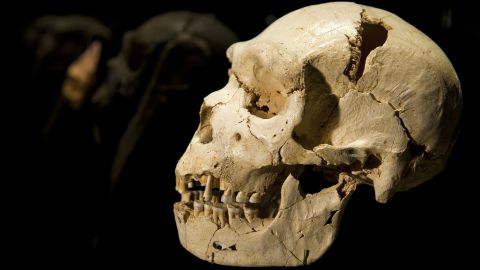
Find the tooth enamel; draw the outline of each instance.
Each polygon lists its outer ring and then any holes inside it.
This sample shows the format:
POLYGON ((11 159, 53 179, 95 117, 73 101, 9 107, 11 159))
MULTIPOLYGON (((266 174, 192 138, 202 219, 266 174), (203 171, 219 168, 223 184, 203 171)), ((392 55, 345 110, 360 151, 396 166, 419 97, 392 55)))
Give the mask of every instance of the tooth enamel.
POLYGON ((205 202, 204 205, 204 214, 207 218, 208 217, 212 215, 212 207, 210 203, 209 202, 205 202))
POLYGON ((191 192, 187 192, 189 191, 182 193, 181 197, 181 201, 184 202, 189 202, 191 199, 191 192))
POLYGON ((257 209, 255 209, 244 207, 244 211, 245 217, 250 224, 253 220, 254 219, 259 217, 259 210, 257 209))
POLYGON ((193 205, 194 207, 194 216, 198 217, 203 211, 204 209, 204 203, 200 201, 195 200, 193 205))
POLYGON ((262 200, 264 194, 262 193, 257 192, 253 193, 250 197, 249 202, 252 203, 260 203, 262 200))
MULTIPOLYGON (((207 177, 205 190, 204 193, 204 200, 206 201, 210 201, 212 196, 212 189, 213 181, 213 177, 212 175, 208 175, 207 177)), ((202 177, 203 179, 203 176, 202 177)))
POLYGON ((236 197, 236 202, 242 203, 246 203, 248 201, 248 197, 246 193, 241 191, 239 192, 238 193, 236 197))
POLYGON ((229 203, 233 202, 234 198, 233 197, 233 193, 231 189, 229 187, 223 194, 221 198, 221 202, 224 203, 229 203))
POLYGON ((192 181, 188 183, 188 188, 191 188, 189 189, 194 188, 195 185, 193 181, 192 181))

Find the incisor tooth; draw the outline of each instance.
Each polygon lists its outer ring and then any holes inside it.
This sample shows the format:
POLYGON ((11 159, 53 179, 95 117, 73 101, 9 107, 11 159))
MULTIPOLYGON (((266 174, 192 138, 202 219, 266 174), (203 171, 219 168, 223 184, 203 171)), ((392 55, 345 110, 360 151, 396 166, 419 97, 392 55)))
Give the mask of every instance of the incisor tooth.
POLYGON ((176 179, 176 188, 179 193, 182 194, 188 191, 187 184, 180 176, 177 176, 176 179))
POLYGON ((250 197, 249 202, 252 203, 260 203, 262 200, 264 194, 262 193, 257 192, 253 193, 250 197))
POLYGON ((196 200, 193 205, 194 207, 194 216, 196 217, 200 215, 202 212, 203 214, 204 207, 204 203, 202 201, 198 201, 196 200))
POLYGON ((189 202, 191 199, 191 192, 187 192, 189 191, 182 193, 181 197, 181 201, 184 202, 189 202))
POLYGON ((233 193, 231 189, 229 187, 223 194, 221 198, 221 202, 225 203, 229 203, 233 202, 234 198, 233 197, 233 193))
POLYGON ((236 202, 242 203, 246 203, 248 201, 248 197, 246 193, 241 191, 239 192, 238 193, 236 197, 236 202))

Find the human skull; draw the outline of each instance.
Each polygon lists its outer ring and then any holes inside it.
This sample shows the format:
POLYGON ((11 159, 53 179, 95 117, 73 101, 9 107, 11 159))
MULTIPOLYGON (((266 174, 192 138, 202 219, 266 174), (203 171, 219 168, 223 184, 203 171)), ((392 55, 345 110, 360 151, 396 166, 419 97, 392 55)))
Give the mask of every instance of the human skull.
MULTIPOLYGON (((157 100, 168 103, 167 98, 173 93, 188 95, 184 106, 203 97, 206 92, 196 93, 193 89, 204 89, 216 85, 213 74, 218 74, 217 67, 225 65, 224 52, 228 46, 236 41, 235 35, 227 27, 217 20, 213 16, 185 11, 175 11, 156 16, 135 29, 126 33, 123 38, 122 48, 119 54, 108 61, 108 77, 99 88, 92 99, 96 109, 96 135, 98 142, 105 145, 110 149, 116 149, 118 143, 128 127, 132 117, 144 118, 145 114, 151 114, 154 110, 152 104, 157 100)), ((123 148, 132 147, 131 138, 124 140, 128 145, 123 148)), ((119 170, 115 169, 114 175, 119 174, 119 170)))
POLYGON ((226 53, 232 64, 229 82, 224 88, 207 96, 200 112, 200 125, 186 151, 176 166, 176 187, 183 199, 173 206, 181 245, 199 258, 220 264, 242 266, 291 266, 309 264, 317 260, 332 243, 338 230, 340 218, 349 198, 358 184, 365 183, 374 186, 376 201, 385 202, 398 191, 408 190, 431 178, 442 170, 454 143, 462 103, 460 85, 452 65, 438 46, 424 34, 395 15, 379 9, 350 3, 328 3, 299 9, 281 18, 252 40, 233 44, 226 53), (300 186, 329 181, 333 184, 316 192, 303 191, 300 186), (316 179, 304 178, 312 172, 319 172, 316 179))

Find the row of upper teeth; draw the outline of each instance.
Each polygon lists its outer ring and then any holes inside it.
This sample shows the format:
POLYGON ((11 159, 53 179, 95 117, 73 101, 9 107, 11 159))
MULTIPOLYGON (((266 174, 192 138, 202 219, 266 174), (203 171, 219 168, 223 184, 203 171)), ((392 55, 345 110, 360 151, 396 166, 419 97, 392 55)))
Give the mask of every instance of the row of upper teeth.
POLYGON ((199 178, 200 182, 190 177, 190 181, 186 182, 180 179, 177 179, 176 189, 182 196, 182 202, 187 202, 193 200, 198 200, 215 203, 219 202, 226 203, 230 203, 234 202, 241 203, 255 203, 253 204, 261 203, 265 193, 259 192, 248 193, 243 191, 235 192, 230 188, 228 186, 225 191, 225 185, 220 184, 224 181, 220 181, 211 175, 204 175, 199 178), (206 188, 203 190, 193 190, 198 184, 206 188), (219 191, 212 189, 220 189, 219 191))

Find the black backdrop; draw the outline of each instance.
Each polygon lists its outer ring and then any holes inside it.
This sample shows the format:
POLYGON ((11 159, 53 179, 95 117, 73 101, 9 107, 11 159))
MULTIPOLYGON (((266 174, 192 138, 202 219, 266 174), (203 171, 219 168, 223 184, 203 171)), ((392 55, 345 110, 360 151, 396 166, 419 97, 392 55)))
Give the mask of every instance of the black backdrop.
MULTIPOLYGON (((231 1, 218 2, 181 0, 165 2, 140 0, 120 3, 85 0, 76 2, 60 1, 47 1, 40 3, 13 2, 1 9, 4 35, 2 40, 3 76, 6 83, 1 95, 2 111, 2 167, 0 193, 0 225, 2 252, 0 256, 18 263, 60 263, 68 268, 78 265, 112 265, 130 263, 158 268, 169 262, 179 268, 223 268, 199 260, 185 251, 178 242, 172 214, 172 204, 179 199, 174 190, 174 179, 160 179, 154 190, 145 190, 144 196, 150 196, 148 210, 134 209, 124 210, 129 213, 139 213, 111 222, 106 229, 101 209, 92 215, 64 209, 45 219, 35 208, 51 193, 62 193, 61 187, 43 194, 44 190, 36 188, 49 179, 40 179, 35 163, 39 157, 31 152, 28 134, 24 134, 23 103, 15 86, 24 78, 18 60, 21 56, 21 38, 24 27, 36 17, 46 14, 85 14, 99 19, 114 30, 117 49, 123 31, 134 28, 151 17, 166 11, 180 9, 211 13, 226 24, 243 40, 252 38, 267 26, 266 17, 279 17, 294 9, 316 3, 316 1, 231 1), (108 232, 105 240, 95 238, 97 227, 108 232)), ((445 171, 427 183, 411 191, 397 194, 387 205, 374 202, 373 189, 361 186, 351 200, 343 218, 339 236, 329 251, 310 268, 346 267, 355 266, 360 268, 411 267, 420 266, 435 267, 453 264, 460 268, 475 262, 478 250, 477 195, 475 130, 476 120, 476 70, 480 30, 473 5, 454 1, 440 1, 432 3, 422 3, 418 1, 360 1, 365 4, 382 8, 395 13, 431 37, 448 55, 459 75, 464 95, 464 106, 461 132, 445 171)), ((61 195, 55 204, 64 204, 61 195)), ((177 156, 164 158, 176 161, 177 156)), ((0 265, 8 262, 2 258, 0 265)))

